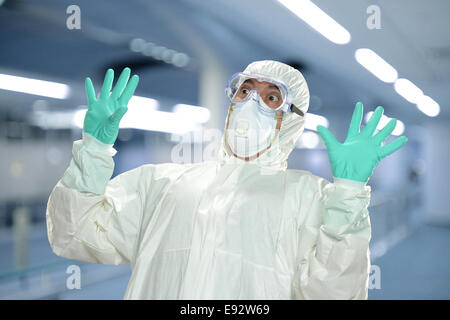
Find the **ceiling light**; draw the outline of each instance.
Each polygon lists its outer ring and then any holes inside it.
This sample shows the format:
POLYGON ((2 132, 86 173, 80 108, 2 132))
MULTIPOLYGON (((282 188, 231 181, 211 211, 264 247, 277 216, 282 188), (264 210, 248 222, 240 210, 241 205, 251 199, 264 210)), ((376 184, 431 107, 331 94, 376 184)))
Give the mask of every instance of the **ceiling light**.
POLYGON ((402 79, 396 79, 394 86, 396 92, 408 101, 412 103, 417 103, 419 99, 423 96, 423 91, 407 79, 400 78, 402 79))
POLYGON ((301 136, 296 145, 297 148, 302 148, 313 149, 318 147, 320 143, 320 139, 317 133, 310 131, 305 131, 301 136))
POLYGON ((439 104, 430 97, 424 95, 418 99, 417 105, 418 109, 430 117, 434 117, 438 115, 440 112, 440 108, 439 104))
POLYGON ((398 74, 396 70, 388 63, 372 50, 364 48, 365 49, 360 49, 356 50, 355 55, 357 62, 361 64, 365 68, 377 77, 384 82, 390 83, 396 81, 398 74))
POLYGON ((0 89, 13 91, 42 96, 59 99, 65 99, 68 97, 70 90, 69 86, 61 83, 59 83, 41 80, 22 77, 9 75, 5 74, 0 74, 0 89))
POLYGON ((176 113, 183 117, 188 121, 200 123, 206 123, 210 118, 210 112, 207 108, 196 106, 189 105, 185 104, 176 104, 173 109, 175 113, 176 113))
POLYGON ((351 36, 347 30, 312 2, 308 0, 277 0, 283 5, 301 19, 329 40, 337 44, 346 44, 350 42, 351 36))
POLYGON ((305 118, 305 128, 311 130, 317 131, 317 126, 320 125, 321 125, 328 128, 329 124, 328 119, 322 116, 310 113, 306 113, 305 118))
MULTIPOLYGON (((405 127, 404 123, 400 120, 397 119, 395 128, 394 129, 391 134, 397 136, 399 136, 404 133, 405 127)), ((384 128, 389 122, 392 118, 389 117, 383 114, 380 120, 376 129, 376 130, 380 130, 384 128)), ((365 122, 367 123, 371 117, 373 113, 372 111, 368 112, 365 116, 365 122)))

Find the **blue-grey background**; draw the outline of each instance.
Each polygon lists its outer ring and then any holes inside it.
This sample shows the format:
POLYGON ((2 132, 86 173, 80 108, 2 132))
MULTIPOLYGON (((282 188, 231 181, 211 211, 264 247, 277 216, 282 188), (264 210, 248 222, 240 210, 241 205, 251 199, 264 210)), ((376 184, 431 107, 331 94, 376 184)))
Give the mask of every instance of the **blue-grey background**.
MULTIPOLYGON (((369 183, 372 188, 370 211, 373 230, 371 245, 373 269, 369 299, 450 299, 450 193, 448 188, 450 155, 450 52, 449 23, 450 2, 445 0, 415 1, 313 0, 315 4, 350 32, 352 41, 344 45, 332 43, 274 0, 163 0, 97 1, 0 0, 0 73, 66 84, 70 89, 69 96, 60 99, 0 89, 0 299, 122 299, 129 276, 129 266, 103 266, 62 259, 53 254, 48 243, 45 224, 45 209, 49 194, 70 163, 72 142, 81 137, 81 129, 67 120, 67 116, 85 107, 84 78, 90 75, 98 91, 107 68, 114 68, 117 74, 126 65, 142 79, 135 95, 159 100, 159 111, 172 112, 175 104, 185 104, 207 108, 211 117, 202 127, 222 130, 228 106, 223 93, 227 79, 253 61, 265 59, 278 60, 299 68, 307 80, 311 95, 310 112, 328 118, 330 130, 343 141, 355 102, 363 101, 366 112, 382 104, 387 116, 399 119, 404 123, 404 134, 410 139, 404 148, 381 162, 369 183), (370 48, 398 70, 399 77, 409 79, 440 105, 440 114, 431 118, 396 93, 392 83, 382 82, 356 62, 354 54, 357 48, 370 48), (80 266, 81 273, 81 289, 68 290, 66 269, 72 265, 80 266), (81 15, 81 29, 68 29, 66 21, 70 15, 66 11, 70 5, 78 5, 81 15), (380 9, 381 29, 369 29, 367 8, 375 3, 380 9)), ((115 175, 145 163, 159 163, 175 160, 170 156, 181 137, 173 133, 157 131, 150 130, 122 129, 116 145, 115 175)), ((308 130, 309 140, 294 150, 289 161, 289 168, 308 170, 327 179, 332 179, 326 151, 314 131, 308 130)), ((185 148, 199 146, 187 144, 185 148)))

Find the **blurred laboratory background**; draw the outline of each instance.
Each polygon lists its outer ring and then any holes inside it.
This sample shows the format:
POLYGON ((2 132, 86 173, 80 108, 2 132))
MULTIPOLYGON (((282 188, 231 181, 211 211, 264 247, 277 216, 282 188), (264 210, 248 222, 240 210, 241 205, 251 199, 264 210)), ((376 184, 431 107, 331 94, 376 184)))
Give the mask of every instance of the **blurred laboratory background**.
POLYGON ((372 198, 369 209, 372 226, 371 252, 373 265, 369 285, 369 299, 450 299, 450 109, 450 18, 450 2, 445 0, 338 0, 151 0, 114 1, 110 0, 0 0, 0 299, 122 299, 130 274, 129 265, 107 266, 62 259, 52 252, 47 239, 45 214, 48 197, 70 163, 72 142, 81 138, 83 119, 87 104, 83 81, 89 75, 98 91, 107 68, 113 68, 117 74, 126 66, 140 76, 140 83, 125 115, 117 142, 114 176, 146 163, 179 162, 183 163, 209 160, 224 126, 228 105, 224 92, 225 85, 231 75, 244 69, 252 61, 269 59, 284 62, 300 70, 306 78, 311 95, 305 130, 289 160, 289 168, 306 170, 332 181, 327 152, 315 129, 318 124, 325 125, 343 142, 355 103, 364 102, 365 120, 379 104, 385 109, 380 127, 393 117, 399 120, 388 142, 404 134, 410 139, 403 148, 380 163, 369 183, 372 189, 372 198), (81 274, 81 282, 74 281, 81 274))

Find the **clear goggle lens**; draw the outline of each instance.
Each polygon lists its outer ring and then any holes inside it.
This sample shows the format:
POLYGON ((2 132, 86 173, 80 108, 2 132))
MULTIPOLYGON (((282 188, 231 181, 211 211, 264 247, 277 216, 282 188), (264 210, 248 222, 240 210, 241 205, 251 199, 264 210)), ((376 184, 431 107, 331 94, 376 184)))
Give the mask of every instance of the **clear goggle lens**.
POLYGON ((232 76, 228 83, 226 90, 226 94, 232 103, 238 104, 246 101, 255 96, 254 92, 257 92, 262 102, 264 102, 265 106, 270 109, 266 111, 275 111, 280 110, 287 111, 289 105, 288 101, 288 92, 285 85, 272 79, 250 74, 239 73, 232 76))

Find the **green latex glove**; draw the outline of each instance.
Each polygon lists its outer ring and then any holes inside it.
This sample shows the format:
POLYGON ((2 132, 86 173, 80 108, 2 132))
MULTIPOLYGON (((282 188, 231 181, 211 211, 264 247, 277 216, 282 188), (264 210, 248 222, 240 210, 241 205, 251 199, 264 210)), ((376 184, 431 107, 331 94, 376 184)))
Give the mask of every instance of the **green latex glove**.
POLYGON ((135 75, 129 80, 131 69, 125 68, 122 72, 113 90, 111 91, 114 78, 114 72, 111 68, 107 70, 99 98, 97 99, 91 79, 88 77, 85 82, 86 92, 88 103, 88 110, 85 116, 83 130, 93 136, 101 142, 105 144, 113 144, 117 138, 119 130, 119 123, 123 116, 128 110, 127 105, 134 93, 139 81, 139 77, 135 75))
POLYGON ((319 125, 317 128, 318 132, 324 141, 327 148, 332 172, 334 177, 363 182, 367 182, 372 174, 375 167, 381 159, 391 154, 403 146, 407 140, 406 136, 401 136, 390 143, 386 145, 382 146, 382 142, 391 134, 396 125, 396 119, 392 119, 386 126, 373 136, 384 110, 380 106, 376 108, 370 119, 360 133, 360 128, 363 112, 363 104, 359 101, 355 107, 345 143, 340 143, 327 128, 319 125))

